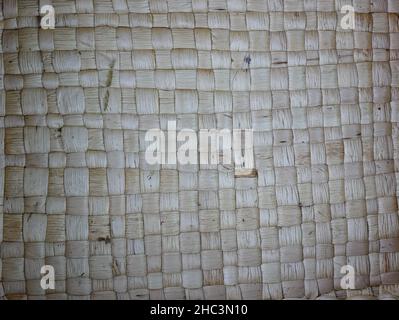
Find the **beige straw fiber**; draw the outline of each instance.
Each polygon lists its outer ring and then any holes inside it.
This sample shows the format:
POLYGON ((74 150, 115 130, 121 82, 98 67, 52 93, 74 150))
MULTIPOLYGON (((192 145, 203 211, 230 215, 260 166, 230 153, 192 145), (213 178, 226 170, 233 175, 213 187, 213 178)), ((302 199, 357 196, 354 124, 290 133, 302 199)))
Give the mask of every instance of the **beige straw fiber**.
POLYGON ((399 0, 186 0, 2 0, 0 27, 0 298, 9 299, 385 299, 399 297, 399 217, 398 213, 399 153, 399 0), (233 165, 150 164, 146 159, 146 131, 157 127, 165 130, 169 121, 175 121, 178 129, 253 129, 253 154, 255 167, 250 174, 236 174, 233 165), (49 4, 55 8, 55 29, 41 28, 40 7, 49 4), (55 268, 55 288, 43 290, 41 268, 46 265, 55 268), (355 11, 355 29, 342 29, 343 5, 352 5, 355 11), (342 288, 342 266, 350 265, 355 273, 355 288, 342 288))

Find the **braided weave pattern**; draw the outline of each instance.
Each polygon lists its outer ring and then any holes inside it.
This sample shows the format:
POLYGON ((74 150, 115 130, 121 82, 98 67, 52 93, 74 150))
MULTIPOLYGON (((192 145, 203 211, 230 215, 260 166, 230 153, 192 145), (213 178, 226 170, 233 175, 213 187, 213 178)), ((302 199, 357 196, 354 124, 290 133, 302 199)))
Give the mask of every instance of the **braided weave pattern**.
POLYGON ((399 218, 398 214, 399 142, 399 4, 398 0, 225 0, 84 0, 67 1, 3 0, 0 25, 0 205, 0 297, 11 299, 198 299, 385 298, 399 295, 399 218), (177 129, 254 129, 255 177, 236 177, 232 165, 149 165, 145 159, 145 133, 152 128, 166 129, 168 121, 176 121, 177 129), (40 29, 40 6, 51 3, 57 16, 55 29, 40 29), (40 285, 42 265, 55 267, 55 290, 43 290, 40 285), (351 265, 356 273, 355 290, 341 289, 341 266, 351 265), (355 6, 355 30, 341 29, 341 6, 355 6))

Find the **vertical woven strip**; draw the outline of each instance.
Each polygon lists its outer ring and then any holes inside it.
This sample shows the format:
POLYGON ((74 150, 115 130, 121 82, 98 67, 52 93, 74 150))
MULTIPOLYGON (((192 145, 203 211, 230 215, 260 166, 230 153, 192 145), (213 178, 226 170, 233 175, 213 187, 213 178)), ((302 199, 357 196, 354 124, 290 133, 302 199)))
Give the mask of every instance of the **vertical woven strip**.
POLYGON ((0 298, 13 299, 192 299, 385 298, 399 295, 399 218, 398 214, 399 134, 399 3, 395 0, 222 0, 3 0, 0 21, 0 298), (144 138, 147 131, 156 127, 166 131, 169 122, 175 122, 178 129, 254 129, 255 175, 237 176, 232 165, 149 164, 144 156, 149 144, 144 138), (56 12, 56 29, 40 29, 39 8, 50 3, 56 12), (341 29, 341 7, 350 4, 356 9, 355 30, 341 29), (55 267, 55 290, 42 290, 40 269, 44 265, 55 267), (343 290, 341 267, 350 264, 356 274, 355 290, 343 290))

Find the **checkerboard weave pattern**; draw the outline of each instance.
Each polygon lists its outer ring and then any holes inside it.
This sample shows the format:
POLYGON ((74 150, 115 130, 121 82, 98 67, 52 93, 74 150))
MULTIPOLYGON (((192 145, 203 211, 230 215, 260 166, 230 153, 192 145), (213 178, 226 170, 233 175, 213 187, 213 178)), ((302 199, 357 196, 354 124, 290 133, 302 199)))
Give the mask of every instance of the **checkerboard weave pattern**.
POLYGON ((398 214, 399 124, 399 2, 395 0, 234 0, 83 0, 69 1, 3 0, 0 25, 0 179, 0 298, 17 299, 249 299, 390 297, 399 295, 399 218, 398 214), (253 128, 256 177, 235 177, 232 166, 214 165, 149 165, 144 159, 146 130, 166 127, 168 121, 176 121, 178 129, 253 128), (56 29, 40 29, 39 7, 51 3, 56 12, 56 29), (40 288, 40 267, 52 264, 56 275, 55 291, 40 288), (341 290, 341 266, 353 265, 356 275, 356 290, 341 290), (355 7, 355 30, 342 30, 340 8, 347 3, 355 7))

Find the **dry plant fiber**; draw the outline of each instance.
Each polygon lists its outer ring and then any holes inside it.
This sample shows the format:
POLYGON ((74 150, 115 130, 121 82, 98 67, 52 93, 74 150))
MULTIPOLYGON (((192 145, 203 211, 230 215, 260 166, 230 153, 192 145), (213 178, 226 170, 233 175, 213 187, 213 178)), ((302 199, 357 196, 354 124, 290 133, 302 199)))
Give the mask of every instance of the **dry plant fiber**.
POLYGON ((72 1, 2 0, 0 18, 0 297, 7 299, 285 299, 290 298, 383 299, 399 297, 399 221, 398 210, 399 144, 399 4, 398 0, 77 0, 72 1), (247 176, 236 175, 232 166, 214 165, 149 165, 145 160, 145 134, 150 128, 165 128, 168 121, 176 121, 178 129, 253 128, 255 170, 247 176), (40 28, 40 6, 53 5, 57 21, 54 29, 40 28), (55 290, 42 290, 40 271, 43 264, 55 267, 55 290), (341 8, 348 3, 355 9, 355 30, 341 29, 341 8), (350 264, 355 270, 355 289, 343 289, 341 267, 350 264))

